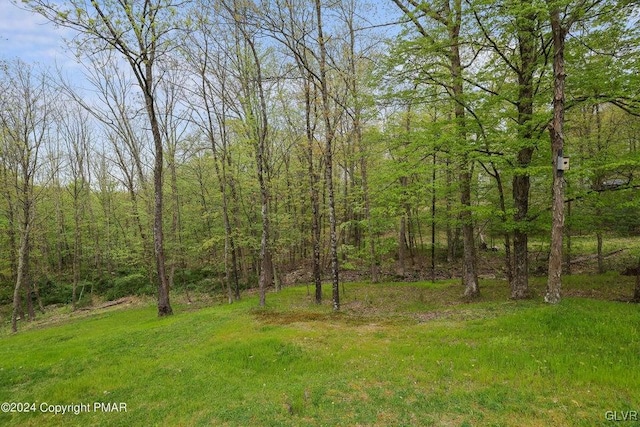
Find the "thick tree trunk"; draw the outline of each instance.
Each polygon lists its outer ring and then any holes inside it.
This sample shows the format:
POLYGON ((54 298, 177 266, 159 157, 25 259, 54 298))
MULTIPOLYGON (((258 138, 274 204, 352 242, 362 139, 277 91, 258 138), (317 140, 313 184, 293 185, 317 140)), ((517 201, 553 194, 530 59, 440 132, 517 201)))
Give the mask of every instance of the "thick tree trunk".
POLYGON ((471 206, 471 174, 469 170, 469 166, 466 161, 463 165, 463 171, 460 176, 462 189, 461 196, 461 201, 463 209, 462 215, 463 253, 463 274, 464 296, 468 298, 473 298, 479 296, 479 289, 476 265, 476 252, 474 234, 474 229, 470 210, 471 206))
POLYGON ((460 32, 462 21, 462 0, 455 0, 451 3, 444 1, 444 12, 448 19, 449 38, 451 43, 449 55, 452 84, 452 89, 455 105, 454 111, 459 142, 462 152, 460 166, 460 199, 462 207, 461 216, 463 243, 463 271, 462 278, 465 297, 470 298, 479 296, 479 289, 477 271, 477 261, 472 213, 471 192, 471 186, 473 177, 471 164, 466 152, 467 134, 466 127, 463 72, 460 51, 460 32))
POLYGON ((554 304, 559 302, 561 297, 562 252, 563 242, 564 214, 564 180, 562 167, 559 163, 563 156, 564 137, 563 133, 565 90, 564 48, 566 32, 561 23, 559 10, 555 7, 551 13, 551 23, 553 36, 554 56, 553 62, 554 80, 553 119, 549 128, 551 143, 553 177, 552 198, 552 227, 547 286, 546 293, 544 298, 545 302, 554 304))
MULTIPOLYGON (((470 298, 479 296, 479 289, 477 271, 477 262, 473 221, 472 217, 471 188, 472 177, 471 166, 466 154, 463 154, 463 159, 460 166, 461 171, 459 176, 460 180, 461 194, 460 198, 462 207, 461 217, 463 242, 463 273, 462 277, 465 297, 470 298)), ((454 74, 454 91, 458 100, 455 111, 459 129, 460 143, 465 143, 466 137, 464 107, 460 102, 462 102, 462 95, 461 66, 459 53, 452 56, 453 62, 453 70, 457 70, 454 74)), ((454 51, 458 52, 457 44, 454 51)))
MULTIPOLYGON (((516 225, 513 235, 514 261, 513 264, 513 279, 511 282, 511 299, 524 299, 530 297, 528 286, 528 233, 527 228, 530 185, 530 177, 526 174, 516 174, 513 179, 513 194, 515 209, 514 218, 516 225)), ((523 168, 528 166, 531 160, 533 149, 529 148, 520 151, 518 155, 518 160, 519 166, 523 168)))
POLYGON ((526 227, 530 181, 528 175, 516 175, 513 179, 513 193, 515 209, 514 218, 516 225, 513 235, 514 260, 513 265, 513 279, 511 282, 511 299, 523 299, 529 297, 528 282, 528 234, 526 227))
MULTIPOLYGON (((534 76, 538 54, 536 47, 536 14, 527 14, 516 19, 518 43, 520 61, 518 73, 518 100, 517 104, 518 114, 517 118, 518 128, 518 135, 525 146, 520 149, 517 156, 518 172, 513 176, 512 188, 515 210, 514 214, 515 228, 513 233, 514 261, 513 279, 511 283, 511 299, 524 299, 530 296, 528 286, 528 216, 530 185, 530 178, 527 169, 531 162, 534 149, 532 123, 533 118, 534 76)), ((527 5, 526 1, 521 2, 523 8, 527 5)))

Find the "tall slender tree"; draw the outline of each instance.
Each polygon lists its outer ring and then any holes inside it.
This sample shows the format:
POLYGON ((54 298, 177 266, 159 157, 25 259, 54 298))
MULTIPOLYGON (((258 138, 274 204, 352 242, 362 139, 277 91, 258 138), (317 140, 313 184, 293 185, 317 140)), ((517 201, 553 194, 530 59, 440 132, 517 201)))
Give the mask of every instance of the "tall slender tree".
MULTIPOLYGON (((51 90, 47 75, 22 62, 18 61, 0 68, 0 89, 4 95, 0 99, 0 154, 3 166, 14 170, 9 174, 14 178, 12 183, 15 187, 16 213, 18 249, 13 298, 12 330, 16 333, 18 316, 21 311, 22 294, 26 297, 29 320, 33 320, 35 316, 32 297, 34 293, 30 273, 30 257, 32 245, 32 231, 35 223, 36 205, 43 193, 36 190, 36 179, 42 175, 43 155, 49 134, 53 132, 56 100, 51 90)), ((46 184, 46 180, 42 180, 42 184, 46 184)))
POLYGON ((392 0, 400 9, 405 14, 424 40, 435 49, 446 59, 446 77, 441 76, 441 71, 427 73, 430 82, 442 86, 449 94, 453 103, 456 128, 456 139, 460 148, 459 175, 462 231, 463 241, 463 268, 462 277, 465 297, 474 297, 479 295, 477 264, 472 208, 472 161, 469 155, 469 139, 466 114, 467 110, 464 87, 465 77, 463 73, 465 66, 462 61, 462 32, 464 8, 462 0, 453 0, 442 2, 420 2, 416 0, 392 0), (435 23, 444 33, 445 41, 437 40, 431 32, 430 26, 435 23))
POLYGON ((79 45, 83 54, 90 55, 93 48, 101 49, 106 48, 116 50, 127 63, 141 91, 149 124, 154 146, 153 184, 154 188, 154 217, 153 222, 154 248, 158 286, 158 316, 164 316, 173 314, 169 296, 169 285, 166 267, 163 222, 163 191, 164 149, 156 100, 156 87, 160 77, 156 75, 158 62, 172 46, 172 36, 176 28, 177 10, 187 2, 179 0, 146 0, 142 1, 124 0, 92 0, 88 3, 83 0, 72 0, 62 3, 49 0, 26 0, 25 4, 33 11, 40 14, 53 23, 79 32, 87 43, 79 45))
POLYGON ((327 188, 330 231, 330 250, 332 286, 332 301, 334 311, 338 311, 340 307, 339 280, 338 241, 337 234, 337 223, 335 203, 335 196, 333 176, 333 145, 335 134, 335 125, 330 102, 330 93, 327 70, 328 66, 327 61, 327 40, 325 37, 325 29, 323 25, 323 8, 321 0, 315 0, 316 19, 318 42, 318 81, 320 88, 320 94, 322 102, 322 113, 325 127, 324 131, 325 145, 325 179, 327 188))

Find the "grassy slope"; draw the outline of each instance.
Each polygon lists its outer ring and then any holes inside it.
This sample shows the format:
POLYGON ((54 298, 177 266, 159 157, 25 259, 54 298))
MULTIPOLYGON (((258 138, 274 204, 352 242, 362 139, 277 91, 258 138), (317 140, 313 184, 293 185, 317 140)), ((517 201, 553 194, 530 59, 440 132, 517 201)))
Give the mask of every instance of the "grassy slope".
MULTIPOLYGON (((468 305, 459 301, 459 284, 452 282, 372 285, 347 284, 343 313, 332 314, 329 304, 317 307, 309 303, 305 288, 290 288, 269 297, 267 310, 256 310, 256 300, 250 297, 237 304, 187 311, 178 307, 178 315, 158 320, 153 307, 117 309, 51 326, 0 337, 0 401, 62 403, 127 402, 127 413, 87 413, 78 415, 24 414, 0 414, 0 425, 40 426, 47 425, 400 425, 509 425, 518 426, 607 425, 605 411, 640 410, 640 357, 639 308, 632 304, 574 297, 550 308, 537 299, 521 302, 507 302, 505 283, 486 281, 481 300, 468 305)), ((595 278, 577 277, 566 279, 568 294, 596 296, 631 293, 631 281, 613 275, 595 278)))

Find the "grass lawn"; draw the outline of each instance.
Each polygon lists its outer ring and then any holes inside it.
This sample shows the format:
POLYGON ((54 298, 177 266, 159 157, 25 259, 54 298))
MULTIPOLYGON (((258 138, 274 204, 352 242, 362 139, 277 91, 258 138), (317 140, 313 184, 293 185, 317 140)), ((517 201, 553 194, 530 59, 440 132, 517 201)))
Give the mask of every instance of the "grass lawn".
POLYGON ((342 313, 332 313, 330 304, 313 305, 305 287, 288 288, 277 294, 268 294, 268 308, 258 310, 256 297, 248 297, 238 303, 198 309, 175 304, 176 316, 159 319, 152 304, 96 311, 81 318, 68 314, 54 323, 32 325, 16 335, 9 335, 5 324, 0 340, 0 401, 35 404, 35 413, 0 413, 1 426, 92 425, 127 426, 173 425, 290 426, 314 425, 443 426, 559 426, 640 425, 640 421, 614 422, 606 418, 627 418, 640 411, 640 306, 611 300, 632 294, 633 278, 608 275, 595 277, 575 276, 565 278, 566 298, 556 307, 541 302, 543 279, 531 279, 538 297, 522 302, 510 302, 504 281, 481 281, 482 298, 470 304, 460 300, 461 288, 457 281, 407 284, 345 284, 342 313), (52 415, 53 405, 88 404, 90 411, 52 415), (126 403, 126 412, 94 411, 96 403, 126 403))

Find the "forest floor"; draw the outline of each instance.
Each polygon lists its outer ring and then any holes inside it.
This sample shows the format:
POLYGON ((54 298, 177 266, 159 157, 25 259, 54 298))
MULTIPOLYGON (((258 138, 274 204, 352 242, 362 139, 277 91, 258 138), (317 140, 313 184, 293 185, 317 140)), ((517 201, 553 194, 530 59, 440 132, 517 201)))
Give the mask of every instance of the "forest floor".
POLYGON ((266 309, 257 308, 257 297, 247 297, 235 304, 210 306, 207 299, 187 306, 182 295, 174 295, 175 316, 157 319, 153 300, 131 299, 114 306, 73 314, 60 308, 12 335, 3 327, 0 336, 0 402, 14 402, 0 411, 0 426, 91 425, 128 426, 170 425, 289 426, 309 425, 438 426, 580 426, 611 425, 613 420, 632 420, 622 425, 640 425, 640 337, 639 306, 623 302, 632 295, 635 278, 611 274, 564 277, 564 300, 556 307, 542 303, 544 278, 531 278, 534 298, 524 301, 508 301, 509 290, 503 280, 481 280, 482 297, 472 302, 462 300, 459 280, 380 284, 348 283, 342 286, 342 309, 338 314, 331 310, 329 286, 324 286, 325 303, 315 306, 305 286, 288 287, 278 293, 268 293, 266 309))

